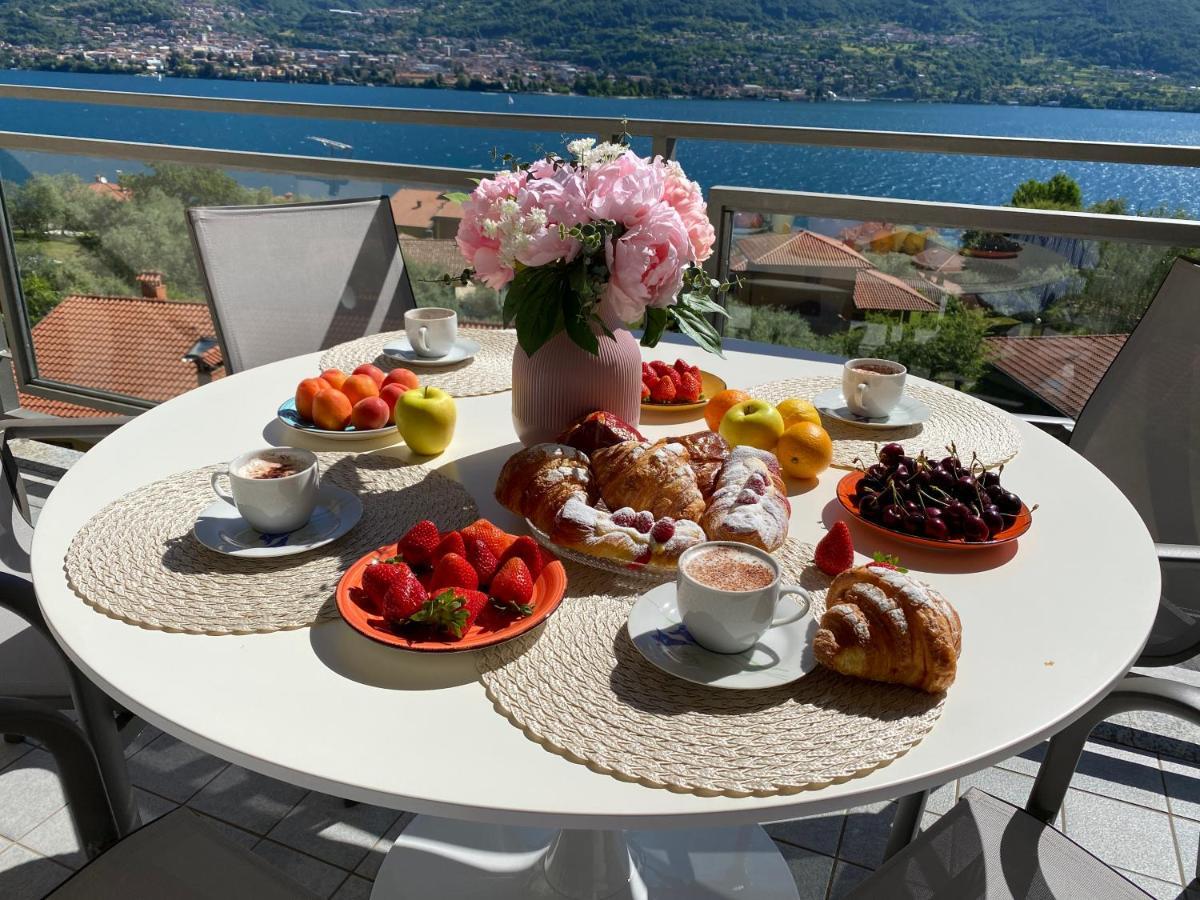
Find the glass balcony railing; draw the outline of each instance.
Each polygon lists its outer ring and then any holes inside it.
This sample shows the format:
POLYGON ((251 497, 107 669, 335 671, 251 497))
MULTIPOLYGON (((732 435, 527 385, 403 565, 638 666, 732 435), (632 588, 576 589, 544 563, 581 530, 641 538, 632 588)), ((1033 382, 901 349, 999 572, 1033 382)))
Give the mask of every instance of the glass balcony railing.
MULTIPOLYGON (((710 187, 709 212, 720 236, 711 271, 738 280, 722 324, 726 337, 751 342, 762 352, 884 356, 902 361, 918 374, 977 394, 1014 411, 1075 416, 1149 302, 1174 257, 1200 247, 1200 223, 1164 214, 1136 215, 1114 201, 1089 214, 791 191, 761 186, 794 182, 785 172, 756 171, 750 187, 710 187)), ((0 245, 0 299, 13 371, 0 379, 4 407, 60 415, 94 414, 96 410, 135 412, 224 374, 184 216, 188 206, 269 203, 388 195, 418 304, 454 307, 467 322, 499 323, 502 297, 482 285, 448 286, 438 279, 464 267, 453 240, 460 214, 443 193, 470 188, 473 170, 321 157, 116 141, 91 137, 0 132, 0 174, 6 239, 0 245)), ((904 160, 950 153, 959 167, 975 156, 1037 161, 1064 159, 1143 166, 1200 167, 1200 148, 842 131, 806 128, 523 116, 426 110, 380 110, 167 97, 0 86, 0 97, 65 100, 112 106, 186 110, 189 116, 251 114, 369 121, 375 115, 390 127, 450 125, 508 136, 503 146, 528 156, 545 149, 545 136, 633 134, 636 150, 689 158, 711 146, 758 146, 769 160, 772 147, 802 144, 820 148, 820 156, 853 158, 854 148, 894 152, 904 160)))

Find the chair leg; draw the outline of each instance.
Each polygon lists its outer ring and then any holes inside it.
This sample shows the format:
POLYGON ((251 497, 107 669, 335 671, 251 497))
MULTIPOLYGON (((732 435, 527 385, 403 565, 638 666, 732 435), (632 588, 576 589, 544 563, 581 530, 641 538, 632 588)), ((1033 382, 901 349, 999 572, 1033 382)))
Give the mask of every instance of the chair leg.
POLYGON ((909 844, 919 833, 920 827, 929 793, 929 791, 922 791, 901 797, 898 802, 898 808, 890 830, 887 844, 884 853, 884 860, 889 859, 909 844))
POLYGON ((140 817, 133 794, 124 753, 124 744, 117 726, 114 707, 110 699, 73 665, 69 665, 73 699, 82 729, 91 744, 119 832, 122 837, 137 829, 140 824, 140 817))

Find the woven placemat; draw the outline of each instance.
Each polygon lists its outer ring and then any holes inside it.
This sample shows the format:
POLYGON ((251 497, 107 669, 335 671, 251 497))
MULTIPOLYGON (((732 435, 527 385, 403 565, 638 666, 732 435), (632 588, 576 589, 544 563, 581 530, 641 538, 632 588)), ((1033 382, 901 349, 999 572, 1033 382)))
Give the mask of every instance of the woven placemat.
POLYGON ((204 547, 191 532, 199 512, 214 500, 209 474, 226 467, 214 466, 178 473, 133 491, 97 513, 76 533, 63 564, 73 589, 85 602, 110 615, 147 628, 205 634, 234 634, 276 631, 310 625, 320 619, 337 617, 333 594, 342 572, 358 558, 378 546, 394 541, 416 522, 428 517, 444 528, 458 528, 478 517, 475 504, 462 484, 421 466, 405 465, 379 454, 319 453, 322 479, 357 494, 363 503, 363 518, 345 535, 324 547, 294 556, 270 559, 246 559, 227 556, 204 547))
MULTIPOLYGON (((868 466, 876 461, 875 445, 894 441, 903 444, 908 455, 915 456, 922 450, 936 459, 946 455, 946 447, 953 442, 965 464, 975 452, 986 467, 991 467, 1008 461, 1018 454, 1021 444, 1020 434, 1012 419, 1000 410, 965 393, 931 383, 914 383, 910 381, 904 391, 922 402, 930 409, 930 418, 925 422, 914 426, 885 430, 864 428, 822 415, 822 421, 834 444, 833 466, 855 468, 855 458, 861 458, 868 466)), ((776 403, 791 396, 810 400, 823 391, 841 386, 841 377, 809 377, 773 382, 746 389, 752 396, 776 403)))
MULTIPOLYGON (((458 397, 484 395, 509 390, 512 386, 512 358, 517 345, 515 330, 459 327, 459 335, 477 342, 481 349, 472 359, 451 365, 435 367, 423 366, 413 368, 423 384, 430 384, 458 397)), ((331 347, 321 356, 321 369, 336 368, 349 372, 359 365, 370 362, 387 372, 404 364, 382 354, 382 349, 387 343, 406 336, 404 331, 377 334, 331 347)))
MULTIPOLYGON (((569 597, 545 626, 521 638, 480 652, 480 675, 495 706, 530 737, 552 751, 604 773, 652 786, 706 794, 748 795, 792 792, 852 777, 893 760, 922 739, 939 719, 944 699, 904 687, 851 679, 820 667, 791 685, 757 691, 734 691, 705 687, 671 677, 645 661, 631 643, 625 627, 629 608, 645 585, 614 582, 609 575, 569 564, 569 597), (585 593, 607 583, 600 593, 585 593)), ((814 592, 814 616, 821 617, 830 580, 812 565, 812 546, 790 541, 777 555, 788 579, 814 592)))

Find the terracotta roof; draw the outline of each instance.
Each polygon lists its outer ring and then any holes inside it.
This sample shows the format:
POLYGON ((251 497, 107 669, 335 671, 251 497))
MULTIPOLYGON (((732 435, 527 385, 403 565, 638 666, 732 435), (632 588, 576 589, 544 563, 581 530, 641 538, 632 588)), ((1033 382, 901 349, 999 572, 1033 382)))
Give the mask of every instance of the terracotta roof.
POLYGON ((806 268, 819 267, 840 267, 854 269, 873 269, 873 264, 863 255, 832 238, 805 230, 789 234, 758 234, 741 237, 737 242, 731 268, 737 271, 745 271, 750 265, 761 266, 806 268))
MULTIPOLYGON (((39 372, 42 377, 70 384, 98 388, 154 401, 163 401, 198 386, 197 367, 181 358, 199 338, 216 334, 206 304, 143 298, 74 295, 65 298, 31 330, 39 372)), ((95 410, 30 397, 28 407, 58 415, 96 415, 95 410)), ((205 361, 220 366, 221 362, 219 347, 204 353, 205 361)), ((222 369, 212 373, 213 378, 222 377, 222 369)))
POLYGON ((404 188, 395 192, 391 197, 390 202, 394 219, 397 227, 408 228, 428 229, 432 228, 434 218, 463 218, 460 204, 442 199, 442 191, 404 188))
POLYGON ((454 240, 438 239, 423 239, 400 235, 399 241, 406 263, 431 267, 439 274, 443 273, 457 275, 467 268, 467 263, 454 240))
POLYGON ((1073 418, 1078 415, 1127 339, 1125 334, 1063 335, 1028 337, 992 337, 985 339, 990 363, 1062 413, 1073 418))
POLYGON ((858 310, 888 310, 937 311, 938 305, 899 278, 873 269, 856 272, 852 302, 858 310))
POLYGON ((86 185, 89 190, 102 196, 106 196, 121 202, 127 201, 132 198, 132 193, 128 189, 123 187, 116 183, 105 180, 97 180, 86 185))
POLYGON ((21 408, 45 415, 66 418, 107 417, 121 415, 114 412, 100 410, 63 401, 38 397, 19 391, 19 401, 21 408))

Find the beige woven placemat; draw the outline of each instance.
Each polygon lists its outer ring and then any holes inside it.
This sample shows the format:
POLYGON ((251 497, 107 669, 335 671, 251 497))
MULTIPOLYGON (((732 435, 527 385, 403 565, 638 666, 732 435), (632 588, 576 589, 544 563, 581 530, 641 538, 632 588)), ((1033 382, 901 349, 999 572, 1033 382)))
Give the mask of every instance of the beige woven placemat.
POLYGON ((397 539, 417 521, 428 517, 444 528, 458 528, 478 517, 475 504, 462 484, 421 466, 406 465, 380 454, 319 453, 322 478, 358 495, 363 503, 363 518, 345 535, 324 547, 294 556, 255 560, 227 556, 205 548, 191 533, 197 514, 214 499, 209 476, 223 465, 181 472, 138 489, 105 507, 83 526, 73 540, 63 564, 75 593, 97 609, 131 623, 154 629, 209 634, 233 634, 276 631, 310 625, 319 619, 337 617, 333 591, 343 571, 366 552, 397 539))
MULTIPOLYGON (((446 366, 432 367, 412 367, 423 383, 438 387, 457 397, 484 395, 512 389, 512 358, 517 345, 515 330, 459 327, 459 335, 477 342, 481 350, 470 360, 446 366)), ((377 334, 331 347, 321 356, 321 369, 336 368, 348 372, 367 361, 386 371, 399 367, 403 364, 382 354, 383 345, 406 335, 402 331, 377 334)))
MULTIPOLYGON (((834 443, 833 466, 855 468, 855 458, 861 458, 868 466, 876 461, 875 445, 894 441, 902 444, 909 455, 914 456, 922 450, 936 459, 946 455, 946 447, 953 441, 964 462, 969 462, 974 451, 985 466, 994 466, 1016 457, 1021 445, 1020 434, 1011 418, 996 408, 965 393, 935 384, 909 382, 904 391, 925 404, 932 413, 927 421, 914 426, 887 430, 863 428, 822 415, 823 424, 834 443)), ((810 400, 823 391, 841 386, 841 377, 802 378, 773 382, 746 389, 753 396, 777 403, 789 397, 798 397, 810 400)))
MULTIPOLYGON (((671 677, 644 660, 630 641, 625 626, 629 608, 644 586, 607 581, 606 593, 584 594, 600 584, 595 575, 569 564, 569 597, 545 626, 521 638, 480 652, 481 677, 495 706, 530 737, 552 751, 604 773, 652 786, 708 794, 748 795, 792 792, 843 780, 891 761, 922 739, 939 719, 944 699, 903 687, 856 680, 819 668, 791 685, 758 691, 734 691, 705 687, 671 677)), ((814 591, 814 616, 821 617, 829 579, 811 564, 811 546, 790 541, 778 554, 788 579, 814 591)))

